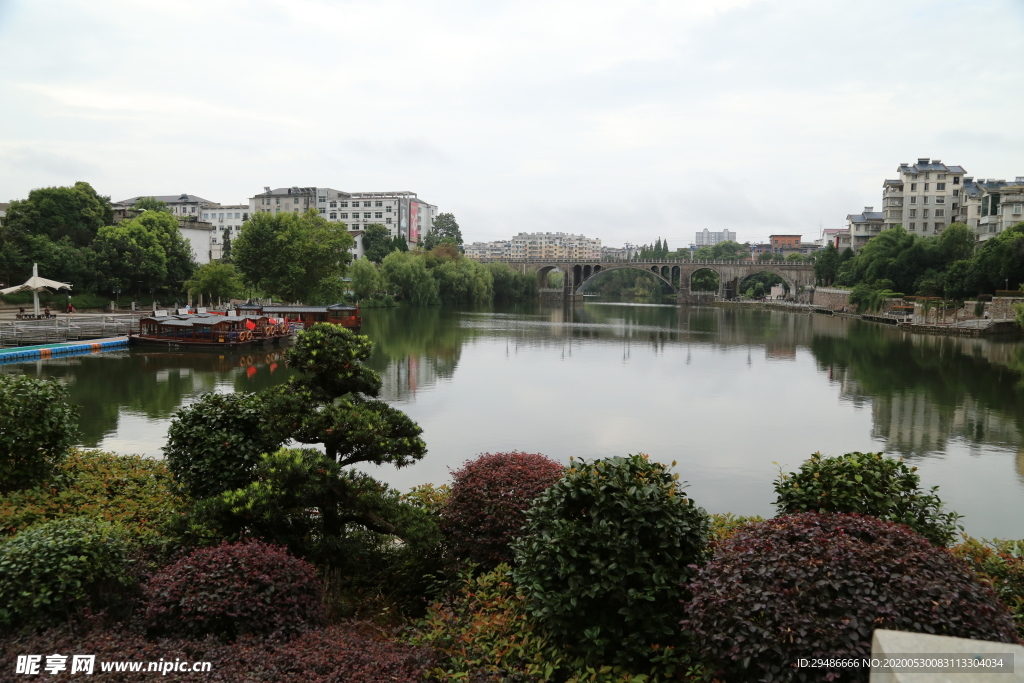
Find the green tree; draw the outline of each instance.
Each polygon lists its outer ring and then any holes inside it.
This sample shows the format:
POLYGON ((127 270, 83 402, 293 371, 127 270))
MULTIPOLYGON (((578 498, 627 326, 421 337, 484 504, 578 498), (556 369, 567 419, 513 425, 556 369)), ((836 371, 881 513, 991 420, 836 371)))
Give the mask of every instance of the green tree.
POLYGON ((170 213, 170 209, 166 203, 158 200, 154 197, 141 197, 135 202, 134 207, 136 210, 143 211, 158 211, 170 213))
POLYGON ((189 241, 182 236, 177 219, 170 212, 147 211, 131 221, 141 225, 156 235, 164 251, 167 271, 163 281, 153 284, 175 291, 182 291, 185 281, 190 278, 197 266, 189 241))
POLYGON ((106 226, 101 229, 93 245, 96 254, 98 270, 103 274, 102 287, 107 291, 118 289, 128 292, 141 288, 148 288, 162 285, 168 277, 167 256, 159 236, 137 220, 128 220, 114 226, 106 226))
POLYGON ((532 273, 522 273, 512 268, 509 264, 502 262, 490 262, 485 267, 490 271, 494 297, 495 301, 506 302, 529 300, 536 294, 538 288, 536 275, 532 273))
POLYGON ((795 263, 801 263, 804 261, 804 257, 799 253, 791 253, 785 257, 785 261, 795 263))
POLYGON ((830 242, 818 255, 814 263, 815 276, 819 284, 825 286, 831 285, 835 280, 838 274, 839 264, 839 252, 830 242))
POLYGON ((98 195, 89 183, 77 181, 73 187, 54 187, 32 190, 26 200, 16 200, 11 202, 4 220, 4 230, 12 235, 40 235, 56 243, 67 236, 76 248, 86 247, 93 241, 102 227, 113 222, 113 210, 108 197, 98 195))
POLYGON ((398 234, 396 234, 392 240, 392 251, 401 251, 406 252, 409 250, 408 246, 408 242, 405 238, 398 234))
POLYGON ((948 264, 957 261, 970 259, 974 252, 976 241, 976 235, 970 227, 962 223, 952 223, 944 229, 938 238, 943 260, 948 264))
POLYGON ((232 262, 232 251, 231 228, 225 228, 222 232, 222 240, 221 261, 228 263, 232 262))
POLYGON ((214 299, 221 300, 241 296, 243 289, 243 285, 233 264, 215 261, 199 267, 185 284, 185 288, 191 293, 200 293, 212 300, 214 299))
POLYGON ((355 241, 342 224, 329 222, 313 209, 303 214, 287 213, 257 213, 244 223, 240 235, 233 245, 233 262, 246 282, 268 294, 280 297, 288 301, 301 301, 309 303, 336 297, 341 287, 340 278, 352 257, 350 250, 355 241))
POLYGON ((397 297, 415 306, 428 306, 438 304, 440 300, 437 280, 431 274, 426 266, 424 258, 405 252, 393 252, 382 260, 380 273, 386 288, 397 297))
POLYGON ((477 261, 463 257, 443 262, 432 270, 432 274, 438 283, 438 293, 442 303, 449 304, 471 303, 478 305, 490 302, 493 297, 493 280, 490 271, 477 261))
POLYGON ((428 250, 432 249, 438 245, 444 238, 452 238, 459 247, 463 244, 463 237, 459 226, 453 214, 449 213, 442 213, 435 218, 433 226, 431 226, 423 242, 423 247, 428 250))
POLYGON ((389 254, 394 250, 394 244, 387 228, 381 224, 371 224, 366 226, 362 236, 363 242, 363 248, 365 257, 371 261, 378 264, 389 254))
POLYGON ((369 259, 365 258, 361 258, 354 261, 349 269, 349 275, 351 279, 351 287, 357 299, 364 299, 369 297, 375 293, 380 288, 381 280, 377 269, 369 259))

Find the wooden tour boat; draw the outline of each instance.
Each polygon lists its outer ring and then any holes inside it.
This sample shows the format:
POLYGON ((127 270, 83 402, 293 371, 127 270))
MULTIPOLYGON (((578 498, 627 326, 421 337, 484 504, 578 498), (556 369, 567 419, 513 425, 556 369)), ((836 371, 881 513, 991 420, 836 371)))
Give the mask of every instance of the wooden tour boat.
POLYGON ((158 313, 140 320, 138 333, 129 333, 129 344, 136 345, 181 348, 233 349, 265 346, 279 343, 292 337, 296 326, 277 316, 244 314, 235 315, 197 314, 163 315, 158 313))
POLYGON ((314 306, 246 303, 236 305, 236 310, 239 315, 258 315, 279 317, 293 324, 299 324, 303 327, 308 327, 314 324, 326 322, 348 328, 357 334, 361 328, 361 320, 358 307, 341 304, 334 304, 326 306, 314 306))

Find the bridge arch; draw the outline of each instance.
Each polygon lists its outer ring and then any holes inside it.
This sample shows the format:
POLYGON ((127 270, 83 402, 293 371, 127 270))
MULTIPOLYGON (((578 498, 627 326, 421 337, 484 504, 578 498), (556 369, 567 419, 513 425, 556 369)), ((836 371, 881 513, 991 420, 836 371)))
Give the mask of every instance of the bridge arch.
MULTIPOLYGON (((616 261, 599 265, 595 265, 592 272, 587 276, 579 281, 573 280, 579 284, 575 287, 575 291, 581 290, 592 280, 599 275, 613 270, 626 269, 633 269, 645 273, 652 274, 670 287, 673 293, 678 293, 679 289, 670 279, 663 276, 657 267, 653 267, 649 268, 641 264, 633 264, 629 262, 616 263, 616 261)), ((574 269, 580 267, 578 264, 574 269)))
POLYGON ((737 289, 739 289, 743 282, 749 278, 762 273, 769 273, 776 276, 783 281, 788 289, 790 297, 794 297, 798 291, 798 286, 790 274, 781 269, 766 265, 764 268, 753 269, 739 277, 737 283, 737 289))

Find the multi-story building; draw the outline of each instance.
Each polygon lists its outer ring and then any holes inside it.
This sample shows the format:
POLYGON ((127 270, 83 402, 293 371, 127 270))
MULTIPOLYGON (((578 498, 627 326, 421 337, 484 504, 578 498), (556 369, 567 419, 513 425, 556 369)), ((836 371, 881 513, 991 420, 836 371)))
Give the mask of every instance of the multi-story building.
POLYGON ((558 232, 559 233, 520 233, 512 238, 510 250, 511 258, 534 259, 566 259, 597 260, 601 259, 601 240, 596 238, 589 238, 585 236, 558 232))
POLYGON ((133 207, 137 201, 146 198, 151 198, 165 203, 173 215, 178 218, 188 218, 192 220, 199 220, 203 207, 219 206, 218 203, 193 195, 183 193, 179 195, 143 195, 120 201, 112 204, 115 209, 133 207))
POLYGON ((511 241, 505 240, 487 242, 475 242, 464 247, 464 252, 467 257, 476 259, 481 258, 502 258, 506 259, 511 257, 511 241))
POLYGON ((770 235, 769 242, 773 253, 780 253, 784 254, 793 252, 800 253, 801 249, 802 235, 770 235))
POLYGON ((615 260, 628 260, 632 259, 637 250, 636 246, 628 242, 622 247, 615 247, 601 246, 601 253, 602 259, 610 261, 615 260))
POLYGON ((898 168, 900 178, 883 182, 883 205, 882 218, 885 228, 901 225, 910 232, 921 235, 938 235, 946 225, 950 224, 958 213, 961 199, 962 180, 966 172, 962 167, 946 165, 937 159, 919 158, 916 164, 901 163, 898 168))
POLYGON ((731 231, 725 230, 718 232, 709 231, 706 227, 703 231, 695 233, 695 241, 693 246, 699 247, 704 246, 713 246, 721 242, 728 241, 736 241, 736 233, 731 231))
POLYGON ((432 226, 437 214, 437 207, 418 198, 416 193, 405 191, 383 192, 347 192, 329 188, 307 187, 276 188, 265 187, 265 191, 249 199, 250 213, 304 212, 309 209, 315 209, 330 222, 344 222, 350 231, 364 230, 367 225, 376 224, 384 225, 392 236, 400 235, 413 244, 418 243, 432 226))
POLYGON ((973 229, 979 242, 986 241, 1014 224, 1024 221, 1024 176, 1017 176, 1013 182, 994 179, 979 179, 975 182, 971 177, 964 178, 959 212, 955 220, 966 224, 973 229))
POLYGON ((849 214, 846 218, 846 235, 841 234, 838 239, 837 249, 843 250, 848 247, 858 252, 872 237, 876 236, 886 227, 884 213, 874 211, 872 207, 866 207, 861 214, 849 214))

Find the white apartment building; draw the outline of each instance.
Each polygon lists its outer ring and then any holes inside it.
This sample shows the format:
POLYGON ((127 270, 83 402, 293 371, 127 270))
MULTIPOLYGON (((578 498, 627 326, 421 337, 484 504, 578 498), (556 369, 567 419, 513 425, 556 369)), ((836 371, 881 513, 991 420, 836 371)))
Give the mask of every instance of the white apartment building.
POLYGON ((602 260, 631 260, 637 249, 632 243, 625 243, 624 247, 612 247, 604 246, 601 248, 602 260))
POLYGON ((979 242, 986 241, 1014 224, 1024 221, 1024 176, 1018 176, 1011 182, 999 179, 975 179, 968 177, 964 178, 959 212, 956 218, 957 222, 965 223, 973 229, 979 242))
POLYGON ((543 258, 562 259, 599 260, 602 254, 600 239, 587 237, 583 235, 560 233, 520 233, 512 238, 510 251, 512 259, 539 259, 543 258))
POLYGON ((954 217, 958 214, 961 200, 962 180, 966 172, 962 167, 946 165, 937 159, 919 158, 916 164, 901 163, 898 167, 899 179, 885 180, 883 184, 883 221, 886 228, 899 224, 910 232, 921 235, 935 235, 940 233, 944 227, 954 221, 954 217))
POLYGON ((706 246, 713 246, 721 242, 728 241, 736 241, 736 233, 731 231, 725 230, 717 232, 711 231, 705 228, 701 231, 695 233, 695 240, 693 246, 697 247, 706 246))
POLYGON ((476 259, 483 258, 502 258, 507 259, 511 257, 511 249, 512 245, 511 241, 503 240, 487 242, 475 242, 469 245, 464 246, 464 252, 467 257, 476 259))
POLYGON ((438 212, 436 207, 417 197, 416 193, 405 191, 381 192, 347 192, 330 188, 296 187, 272 189, 266 186, 263 192, 249 199, 249 213, 304 212, 309 209, 315 209, 330 222, 344 222, 350 231, 364 230, 367 225, 380 224, 388 228, 391 236, 402 235, 410 244, 417 244, 432 226, 438 212))
POLYGON ((846 227, 845 234, 839 233, 836 246, 841 251, 848 247, 858 252, 872 237, 876 236, 886 228, 884 212, 875 212, 872 207, 866 207, 861 214, 849 214, 846 218, 846 227))

